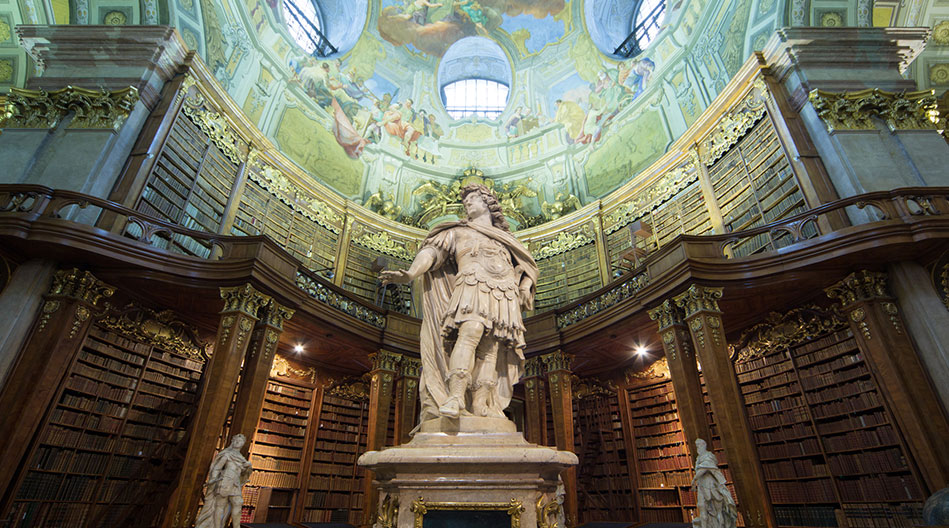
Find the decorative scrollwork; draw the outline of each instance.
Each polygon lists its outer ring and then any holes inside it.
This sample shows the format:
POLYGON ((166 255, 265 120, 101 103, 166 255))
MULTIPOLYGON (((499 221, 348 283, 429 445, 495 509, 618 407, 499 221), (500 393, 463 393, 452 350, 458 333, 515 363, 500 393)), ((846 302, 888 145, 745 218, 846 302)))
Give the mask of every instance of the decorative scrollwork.
POLYGON ((115 292, 115 288, 100 281, 89 272, 73 268, 73 269, 57 271, 54 276, 52 285, 47 295, 53 297, 65 297, 81 301, 93 306, 98 306, 99 301, 112 296, 115 292))
POLYGON ((260 293, 249 284, 242 285, 244 286, 230 287, 221 287, 220 292, 221 298, 225 300, 225 306, 221 313, 232 312, 240 312, 255 318, 257 317, 259 308, 270 302, 271 298, 268 296, 260 293))
POLYGON ((139 99, 139 92, 133 87, 114 91, 100 90, 92 90, 71 86, 58 90, 52 91, 12 88, 0 115, 0 128, 41 129, 53 129, 71 112, 74 116, 67 126, 72 129, 94 129, 119 130, 126 120, 139 99))
POLYGON ((886 282, 887 278, 886 273, 863 270, 851 274, 836 284, 825 289, 825 293, 832 298, 838 299, 841 303, 842 307, 846 308, 857 302, 874 299, 888 299, 892 297, 888 294, 886 282))
POLYGON ((664 356, 651 363, 647 368, 640 370, 628 369, 625 373, 625 378, 627 382, 637 379, 670 378, 670 373, 667 359, 664 356))
POLYGON ((719 287, 711 287, 692 284, 685 292, 674 297, 675 304, 683 310, 687 318, 692 316, 701 311, 714 312, 719 312, 718 301, 722 296, 723 292, 723 288, 719 287))
POLYGON ((385 328, 386 318, 382 313, 370 309, 333 291, 303 272, 297 271, 296 286, 307 293, 310 297, 328 305, 333 308, 352 316, 377 328, 385 328))
POLYGON ((570 371, 572 361, 575 357, 572 355, 566 354, 559 350, 539 357, 544 364, 546 372, 550 373, 559 370, 570 371))
POLYGON ((592 378, 580 378, 574 375, 570 377, 572 382, 571 387, 574 398, 579 400, 600 397, 615 397, 618 389, 609 382, 605 382, 592 378))
POLYGON ((411 261, 413 257, 412 253, 406 248, 405 243, 396 240, 390 237, 388 231, 380 231, 376 232, 368 230, 364 230, 361 234, 351 239, 354 243, 375 251, 393 256, 406 261, 411 261))
POLYGON ((317 373, 315 368, 311 367, 306 369, 302 369, 292 366, 284 356, 277 354, 274 358, 271 370, 271 377, 288 377, 292 374, 303 380, 307 380, 315 385, 317 373))
POLYGON ((521 528, 521 515, 525 510, 522 503, 516 499, 512 498, 509 503, 469 502, 428 502, 422 497, 420 497, 411 504, 411 511, 415 513, 414 528, 423 528, 424 517, 429 511, 436 510, 477 511, 504 511, 511 517, 511 528, 521 528))
POLYGON ((251 150, 247 162, 249 179, 260 185, 283 203, 338 235, 341 231, 342 219, 326 202, 318 198, 312 193, 297 186, 281 171, 273 166, 256 150, 251 150))
POLYGON ((129 337, 134 340, 152 345, 202 363, 208 358, 210 344, 199 337, 196 328, 180 320, 176 314, 169 309, 159 312, 133 304, 129 304, 120 309, 111 307, 97 322, 98 326, 129 337))
POLYGON ((185 99, 182 109, 183 113, 191 119, 207 136, 216 147, 234 164, 241 164, 241 158, 236 137, 232 131, 229 122, 222 114, 203 108, 203 97, 185 99))
POLYGON ((587 224, 583 228, 572 233, 560 232, 555 239, 547 243, 539 243, 531 244, 531 249, 535 259, 540 260, 547 258, 578 248, 595 241, 595 236, 591 227, 587 224))
POLYGON ((604 233, 609 234, 616 231, 634 221, 665 202, 683 189, 697 180, 698 174, 695 170, 694 162, 690 161, 685 164, 668 171, 647 187, 635 193, 633 197, 616 208, 604 217, 604 233))
POLYGON ((868 89, 859 91, 837 93, 814 90, 809 93, 809 99, 830 133, 836 130, 871 130, 875 128, 872 117, 877 117, 883 120, 891 131, 901 130, 936 129, 939 123, 939 114, 936 100, 932 90, 893 93, 875 89, 868 89))
POLYGON ((710 166, 730 149, 747 131, 751 129, 766 112, 765 98, 764 96, 766 89, 763 83, 756 83, 754 89, 750 91, 736 107, 723 115, 712 131, 701 140, 700 145, 703 161, 706 166, 710 166))
POLYGON ((334 396, 355 401, 364 401, 369 399, 371 386, 368 373, 362 377, 358 378, 349 377, 334 383, 329 389, 329 393, 334 396))
POLYGON ((627 299, 631 298, 650 282, 646 272, 632 277, 628 280, 593 299, 587 301, 557 316, 557 326, 561 329, 568 327, 605 310, 627 299))
POLYGON ((794 309, 784 314, 773 312, 769 314, 765 321, 746 329, 741 335, 736 346, 738 352, 735 362, 744 362, 778 350, 784 350, 812 340, 826 334, 843 329, 847 326, 846 320, 834 310, 824 310, 814 304, 794 309))

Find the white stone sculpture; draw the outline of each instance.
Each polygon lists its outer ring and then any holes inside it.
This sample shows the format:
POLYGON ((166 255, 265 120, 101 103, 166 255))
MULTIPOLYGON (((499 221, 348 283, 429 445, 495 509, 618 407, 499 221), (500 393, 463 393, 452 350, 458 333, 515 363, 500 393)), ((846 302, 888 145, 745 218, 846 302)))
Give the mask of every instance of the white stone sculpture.
POLYGON ((420 351, 422 366, 419 389, 421 404, 420 424, 440 417, 457 418, 461 415, 501 418, 512 397, 513 389, 523 372, 524 328, 521 309, 532 309, 538 270, 535 262, 524 246, 511 234, 497 198, 484 185, 467 185, 460 192, 467 214, 467 220, 443 223, 432 229, 408 270, 383 271, 379 278, 385 283, 409 283, 424 274, 423 318, 420 339, 420 351))
POLYGON ((695 475, 691 485, 696 494, 697 506, 697 515, 692 522, 694 528, 735 528, 737 521, 737 510, 730 492, 726 485, 726 480, 722 472, 719 468, 715 454, 708 451, 706 442, 702 439, 696 439, 696 456, 695 475))
POLYGON ((225 528, 229 517, 233 528, 240 528, 241 509, 243 502, 241 491, 244 484, 249 480, 252 470, 252 465, 240 452, 246 441, 244 435, 238 434, 232 437, 230 446, 220 451, 213 459, 206 484, 204 499, 204 504, 199 512, 194 528, 225 528))

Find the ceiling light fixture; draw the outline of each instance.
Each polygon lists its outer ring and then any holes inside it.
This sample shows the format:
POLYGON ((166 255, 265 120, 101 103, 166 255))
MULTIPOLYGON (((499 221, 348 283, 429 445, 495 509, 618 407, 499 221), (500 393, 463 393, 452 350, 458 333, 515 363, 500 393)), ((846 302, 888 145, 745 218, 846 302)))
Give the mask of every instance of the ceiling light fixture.
POLYGON ((293 350, 297 353, 302 353, 304 350, 304 348, 302 344, 298 344, 294 346, 293 350))

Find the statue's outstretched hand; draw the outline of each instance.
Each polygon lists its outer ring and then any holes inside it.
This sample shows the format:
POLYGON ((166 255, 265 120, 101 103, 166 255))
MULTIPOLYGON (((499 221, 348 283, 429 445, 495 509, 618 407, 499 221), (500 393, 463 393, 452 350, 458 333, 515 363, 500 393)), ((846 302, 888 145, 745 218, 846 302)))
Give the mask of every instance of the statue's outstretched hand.
POLYGON ((404 284, 411 282, 412 278, 406 270, 384 270, 380 273, 379 278, 384 285, 391 283, 404 284))

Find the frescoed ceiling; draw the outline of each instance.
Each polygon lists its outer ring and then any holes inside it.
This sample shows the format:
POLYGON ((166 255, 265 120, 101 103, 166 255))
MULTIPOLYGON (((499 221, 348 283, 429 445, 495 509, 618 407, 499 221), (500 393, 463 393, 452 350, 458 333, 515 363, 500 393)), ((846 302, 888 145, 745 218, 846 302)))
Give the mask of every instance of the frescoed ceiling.
MULTIPOLYGON (((176 26, 187 44, 198 51, 219 81, 255 125, 312 178, 347 198, 372 207, 385 216, 422 227, 438 218, 422 217, 424 206, 440 193, 447 195, 469 168, 500 189, 521 189, 509 201, 519 211, 512 223, 517 228, 550 220, 609 194, 652 163, 693 123, 755 49, 760 49, 776 27, 787 25, 865 24, 872 14, 872 25, 913 24, 925 18, 936 26, 933 46, 943 50, 946 15, 929 0, 914 2, 910 11, 882 0, 853 3, 842 0, 670 0, 657 38, 637 57, 622 60, 611 53, 628 31, 638 0, 317 0, 323 31, 340 52, 326 59, 309 56, 289 35, 282 0, 63 0, 52 10, 39 9, 36 0, 22 0, 35 8, 0 12, 0 84, 22 85, 28 63, 7 29, 18 23, 115 23, 122 13, 126 24, 167 23, 176 26), (446 82, 472 77, 492 79, 510 86, 508 104, 498 118, 451 119, 444 107, 439 88, 446 82)), ((946 83, 942 55, 938 49, 915 68, 922 88, 946 83)))

